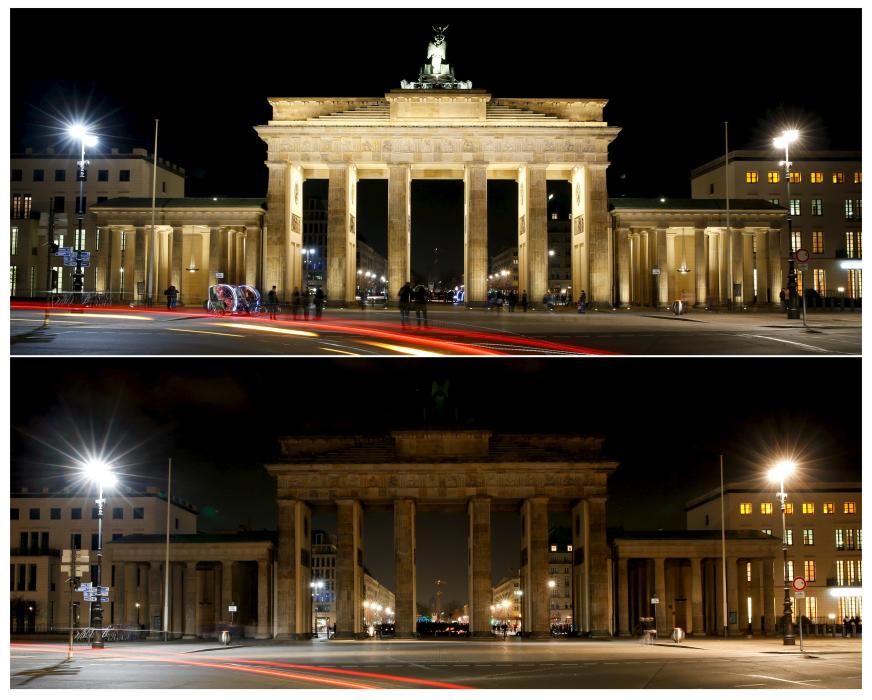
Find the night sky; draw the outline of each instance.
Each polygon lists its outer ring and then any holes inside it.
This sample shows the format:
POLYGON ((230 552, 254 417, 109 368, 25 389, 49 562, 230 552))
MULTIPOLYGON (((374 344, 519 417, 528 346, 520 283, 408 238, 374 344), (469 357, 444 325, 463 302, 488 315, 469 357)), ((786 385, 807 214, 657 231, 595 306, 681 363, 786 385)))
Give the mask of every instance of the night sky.
MULTIPOLYGON (((106 454, 128 483, 165 485, 167 457, 173 457, 173 493, 199 506, 203 531, 276 528, 275 485, 262 465, 276 458, 280 435, 364 433, 383 435, 395 429, 435 426, 485 428, 500 432, 538 432, 605 436, 605 455, 622 463, 609 482, 608 524, 629 529, 683 529, 685 501, 719 486, 718 454, 724 451, 726 480, 758 479, 780 454, 796 456, 806 480, 860 480, 860 394, 857 384, 845 378, 860 376, 860 359, 591 358, 502 360, 494 359, 332 359, 210 358, 14 359, 12 375, 11 484, 60 488, 70 481, 73 450, 106 442, 106 454), (448 388, 451 421, 424 422, 433 380, 448 388), (791 378, 789 394, 783 380, 791 378)), ((418 517, 419 598, 429 601, 437 577, 448 581, 445 600, 465 600, 466 523, 463 514, 426 514, 418 517)), ((365 521, 365 564, 380 581, 393 586, 392 523, 390 511, 371 511, 365 521)), ((495 581, 519 565, 518 516, 495 512, 493 573, 495 581)), ((336 518, 317 515, 314 526, 332 530, 336 518)))
MULTIPOLYGON (((64 147, 57 128, 75 114, 97 124, 102 148, 153 147, 154 119, 160 118, 159 155, 187 168, 186 194, 193 196, 263 197, 266 192, 265 147, 252 128, 269 120, 268 96, 380 96, 418 74, 434 24, 447 24, 447 56, 456 76, 498 97, 593 97, 609 99, 605 119, 624 130, 610 149, 609 196, 689 196, 689 170, 724 153, 724 121, 729 121, 731 148, 768 148, 774 132, 788 123, 801 127, 806 148, 860 149, 861 138, 861 18, 859 9, 695 9, 429 9, 284 9, 280 10, 60 9, 12 9, 11 14, 11 140, 13 153, 27 145, 64 147)), ((462 188, 454 182, 419 182, 413 189, 413 271, 431 277, 434 248, 439 247, 439 278, 462 273, 462 188)), ((490 184, 489 248, 492 254, 514 243, 514 185, 490 184)), ((386 250, 386 187, 361 188, 359 233, 384 254, 386 250)), ((310 181, 310 192, 320 194, 324 185, 310 181)), ((554 206, 565 190, 556 185, 554 206)))

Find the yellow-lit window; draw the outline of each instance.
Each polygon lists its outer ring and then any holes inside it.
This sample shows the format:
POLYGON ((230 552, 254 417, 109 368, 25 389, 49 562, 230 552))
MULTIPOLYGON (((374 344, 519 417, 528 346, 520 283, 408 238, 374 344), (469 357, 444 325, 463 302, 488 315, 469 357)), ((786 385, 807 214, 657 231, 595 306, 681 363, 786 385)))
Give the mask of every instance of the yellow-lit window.
POLYGON ((814 171, 810 173, 810 182, 814 184, 818 184, 823 182, 823 173, 819 171, 814 171))
POLYGON ((788 515, 793 515, 794 511, 794 507, 793 503, 785 503, 785 514, 788 515))
POLYGON ((803 529, 803 544, 811 546, 814 545, 814 529, 803 529))
POLYGON ((814 503, 802 503, 802 514, 814 514, 815 510, 814 503))
POLYGON ((787 580, 793 580, 794 576, 794 563, 791 559, 787 563, 787 580))
POLYGON ((552 544, 550 547, 550 551, 552 552, 556 552, 557 550, 557 545, 552 544))
POLYGON ((862 270, 848 270, 848 294, 849 298, 860 299, 862 298, 862 270))
POLYGON ((772 514, 772 502, 765 502, 760 504, 760 513, 763 515, 767 515, 772 514))
POLYGON ((826 279, 826 270, 817 268, 813 270, 814 278, 814 288, 817 293, 823 296, 827 296, 826 279))
POLYGON ((780 182, 780 172, 776 171, 767 171, 767 182, 771 184, 776 184, 780 182))
POLYGON ((815 582, 815 560, 804 560, 804 577, 807 582, 815 582))
POLYGON ((801 230, 792 230, 791 233, 791 248, 794 253, 802 247, 802 237, 801 230))
POLYGON ((746 183, 753 184, 758 182, 758 175, 757 171, 746 171, 745 175, 746 179, 746 183))
POLYGON ((783 542, 787 545, 793 545, 793 529, 785 529, 783 536, 783 542))
POLYGON ((832 172, 832 184, 844 184, 844 172, 832 172))
POLYGON ((854 184, 862 184, 862 172, 857 172, 855 171, 853 176, 853 180, 854 184))
POLYGON ((752 579, 752 565, 750 561, 746 563, 746 581, 750 582, 752 579))
POLYGON ((856 510, 855 509, 855 502, 845 502, 843 505, 843 514, 855 514, 856 510))
POLYGON ((567 552, 572 552, 573 550, 573 545, 567 545, 567 552))
POLYGON ((834 504, 832 503, 823 503, 822 506, 822 513, 825 514, 834 514, 834 504))
POLYGON ((845 233, 845 250, 847 258, 854 258, 854 253, 855 249, 854 244, 854 233, 849 231, 845 233))
POLYGON ((806 607, 806 611, 805 616, 812 620, 814 620, 817 616, 817 598, 813 596, 807 596, 805 600, 806 607))
POLYGON ((802 182, 801 172, 795 171, 791 171, 789 176, 789 180, 790 184, 798 184, 802 182))
POLYGON ((797 292, 801 297, 803 294, 804 287, 803 278, 803 273, 801 270, 797 270, 796 274, 797 276, 797 292))
POLYGON ((752 503, 740 503, 740 514, 744 515, 748 515, 752 513, 752 503))
POLYGON ((824 254, 824 231, 812 231, 812 252, 816 254, 824 254))

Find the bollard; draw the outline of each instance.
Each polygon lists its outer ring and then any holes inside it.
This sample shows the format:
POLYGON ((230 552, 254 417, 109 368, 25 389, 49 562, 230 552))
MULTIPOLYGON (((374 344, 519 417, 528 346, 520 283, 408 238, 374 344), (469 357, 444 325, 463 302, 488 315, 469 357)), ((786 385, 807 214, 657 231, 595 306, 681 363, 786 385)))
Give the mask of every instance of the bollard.
POLYGON ((680 643, 683 641, 685 634, 683 629, 679 627, 673 628, 672 639, 675 643, 680 643))
POLYGON ((219 636, 219 640, 223 645, 229 645, 231 638, 229 630, 222 630, 219 636))

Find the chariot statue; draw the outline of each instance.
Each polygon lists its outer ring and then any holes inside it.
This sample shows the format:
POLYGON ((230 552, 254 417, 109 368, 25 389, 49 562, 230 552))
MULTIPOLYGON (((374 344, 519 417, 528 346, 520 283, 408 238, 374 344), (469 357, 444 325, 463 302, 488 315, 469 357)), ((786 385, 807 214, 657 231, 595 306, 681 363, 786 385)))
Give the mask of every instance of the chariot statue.
POLYGON ((471 89, 472 85, 471 81, 456 81, 450 66, 446 61, 446 49, 447 45, 445 35, 448 25, 443 26, 434 26, 434 39, 428 44, 427 57, 429 63, 425 63, 420 70, 417 81, 401 81, 401 89, 471 89))

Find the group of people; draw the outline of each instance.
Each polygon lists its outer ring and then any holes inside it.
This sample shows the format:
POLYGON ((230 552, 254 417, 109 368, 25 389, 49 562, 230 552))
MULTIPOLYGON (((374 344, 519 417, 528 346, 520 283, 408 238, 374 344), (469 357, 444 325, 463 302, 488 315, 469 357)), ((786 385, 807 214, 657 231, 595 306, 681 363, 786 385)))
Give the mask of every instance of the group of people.
POLYGON ((514 312, 516 307, 519 303, 525 313, 528 309, 528 299, 526 290, 519 296, 516 291, 513 289, 506 293, 501 290, 497 290, 489 294, 488 299, 488 304, 495 307, 497 310, 501 310, 504 305, 507 306, 510 312, 514 312))
POLYGON ((846 636, 850 635, 855 636, 861 632, 861 618, 858 616, 849 617, 844 617, 843 620, 842 636, 846 636))
POLYGON ((419 284, 413 287, 408 280, 400 289, 398 293, 400 316, 401 314, 401 322, 404 327, 410 322, 410 312, 413 306, 416 313, 417 326, 427 326, 427 311, 428 291, 423 285, 419 284))
POLYGON ((167 310, 173 310, 176 308, 178 296, 178 289, 174 285, 170 285, 164 292, 164 294, 167 298, 167 310))
MULTIPOLYGON (((309 316, 310 306, 314 306, 314 318, 317 320, 322 318, 325 301, 325 295, 321 288, 316 289, 315 294, 311 296, 307 289, 301 293, 299 288, 295 287, 292 294, 291 302, 292 315, 295 321, 302 315, 304 320, 308 320, 309 316)), ((267 309, 269 313, 269 319, 276 320, 279 307, 276 286, 273 286, 267 296, 267 309)))

